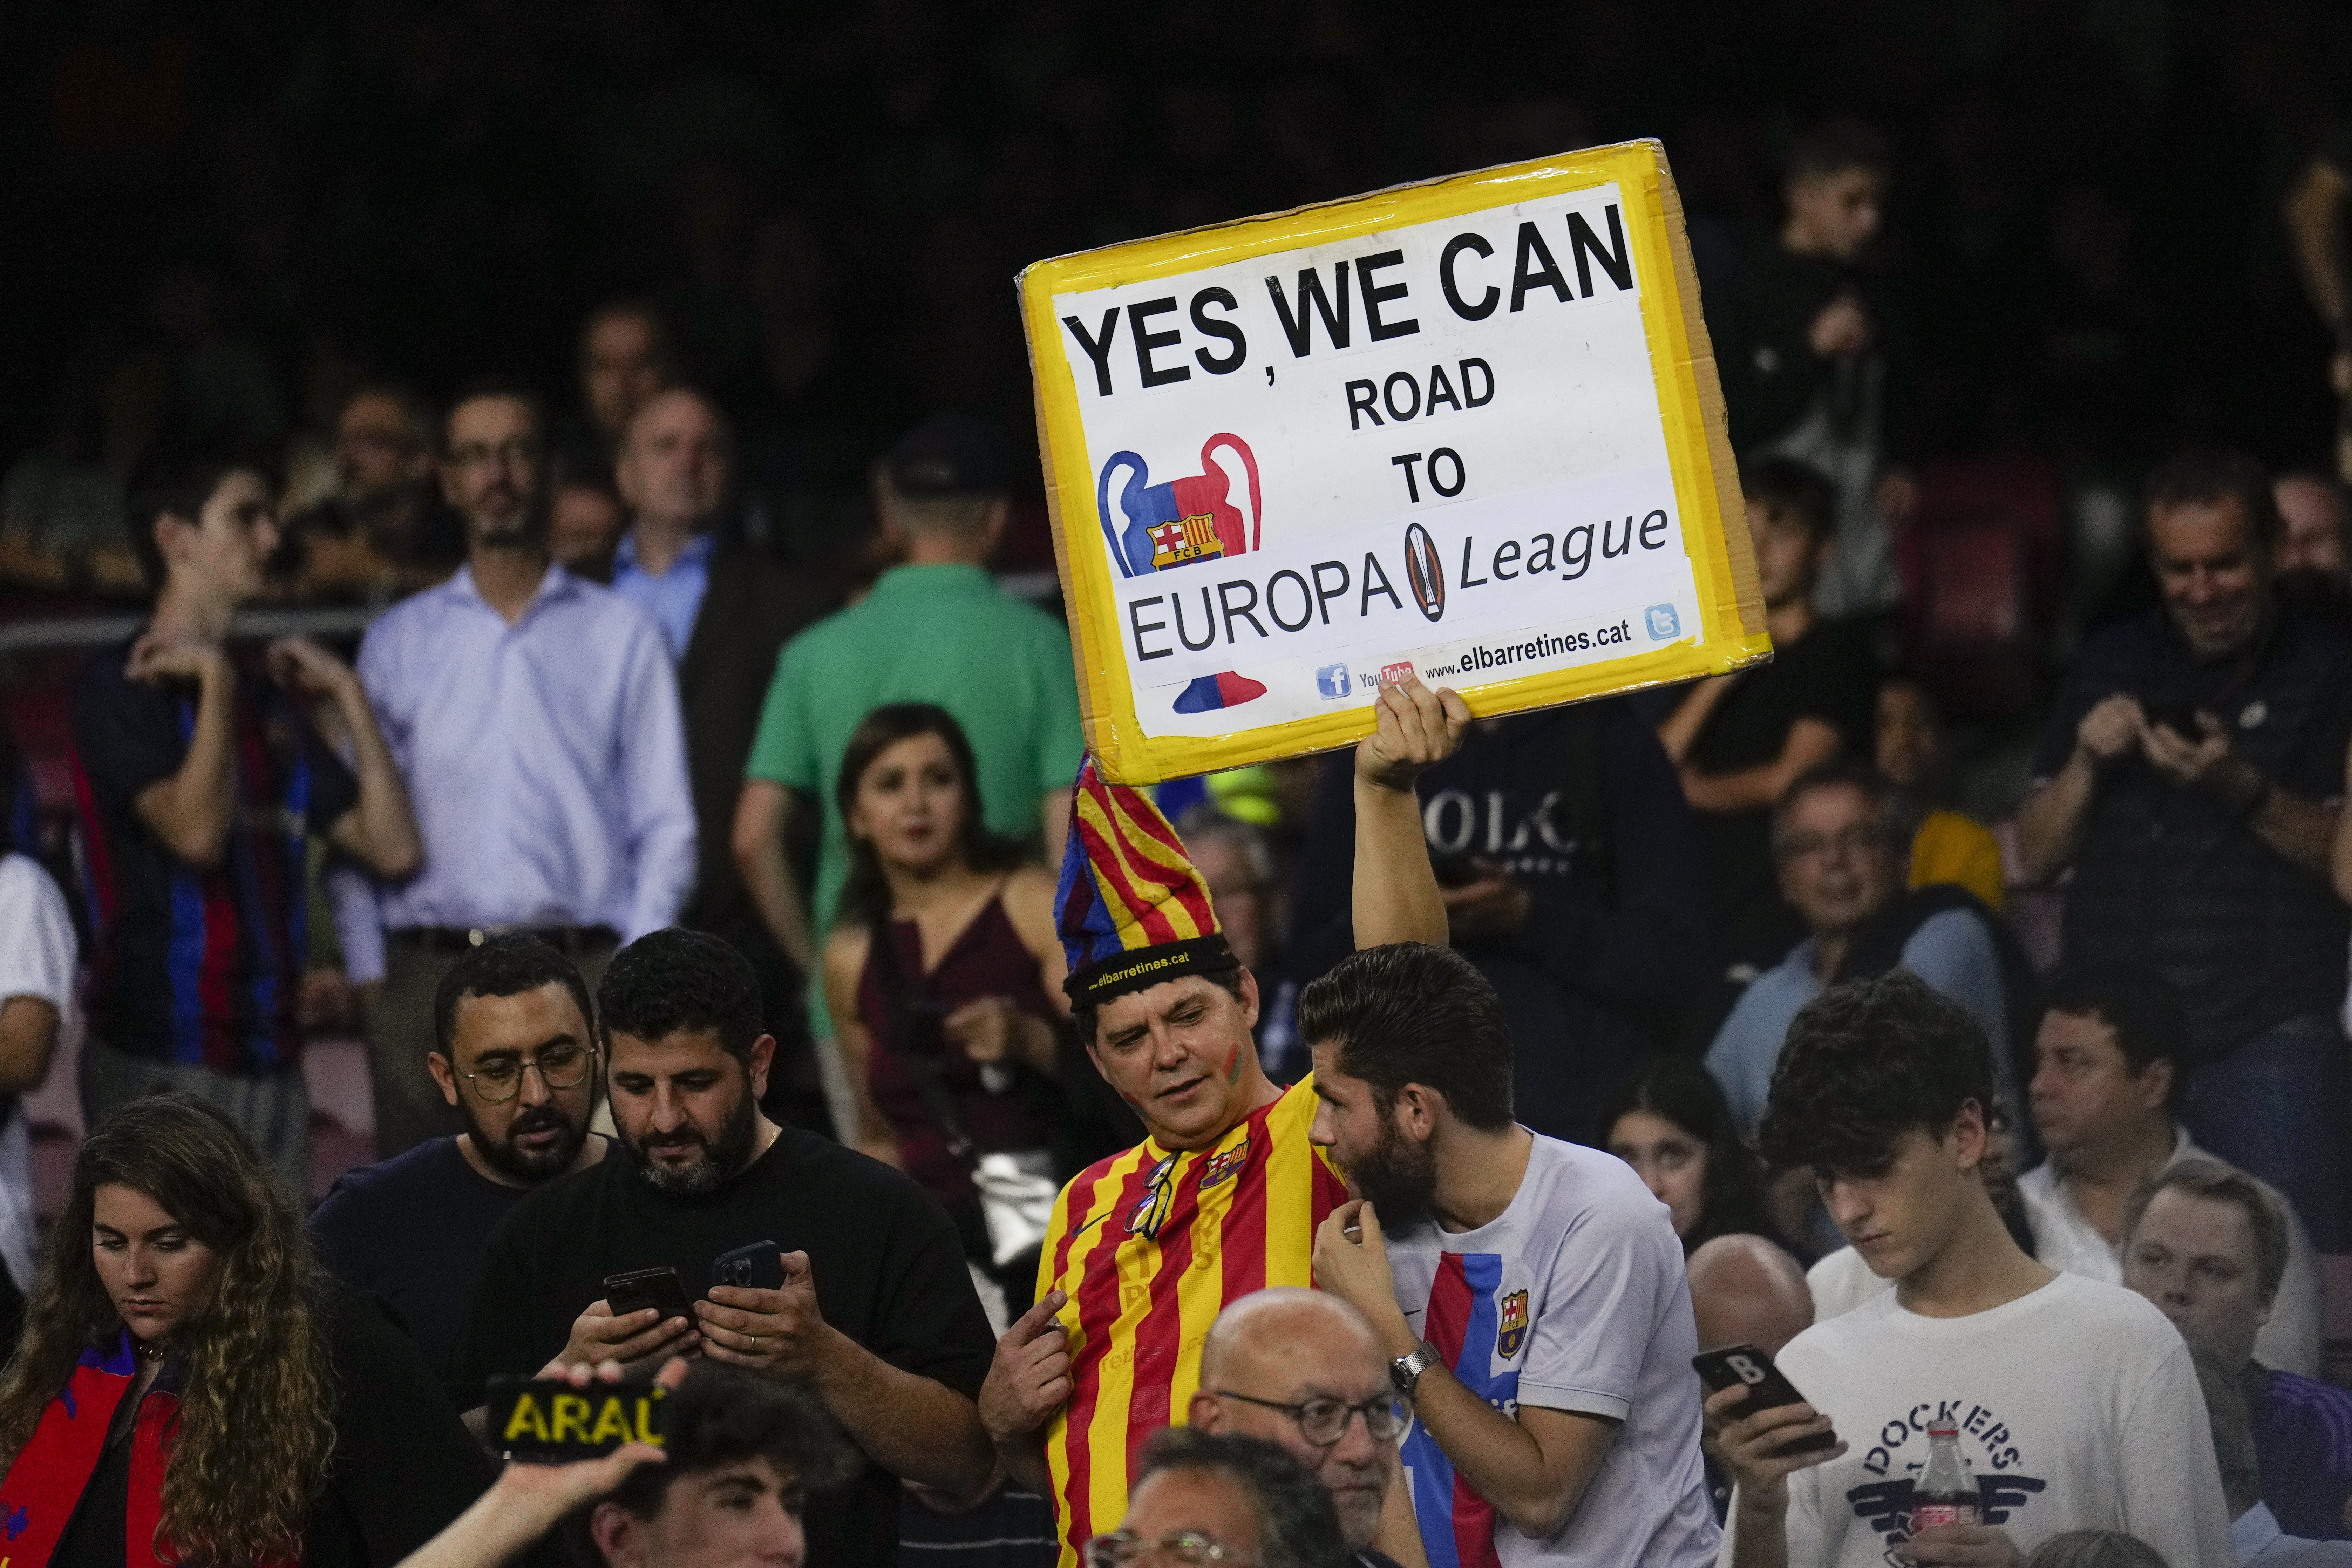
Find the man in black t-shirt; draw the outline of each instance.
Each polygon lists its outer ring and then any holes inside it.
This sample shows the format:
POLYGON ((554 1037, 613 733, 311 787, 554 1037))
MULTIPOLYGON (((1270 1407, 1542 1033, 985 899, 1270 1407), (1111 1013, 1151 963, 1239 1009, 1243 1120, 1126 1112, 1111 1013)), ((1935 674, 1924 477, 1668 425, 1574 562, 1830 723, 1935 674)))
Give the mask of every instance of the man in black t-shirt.
POLYGON ((394 1309, 436 1372, 445 1369, 471 1306, 489 1238, 499 1224, 530 1190, 604 1159, 609 1141, 588 1131, 596 1089, 588 988, 573 963, 537 937, 495 934, 459 956, 439 984, 434 1009, 436 1047, 427 1067, 468 1128, 463 1134, 429 1141, 383 1163, 353 1170, 341 1179, 310 1221, 313 1242, 331 1273, 394 1309))
POLYGON ((624 1154, 551 1183, 520 1202, 493 1236, 452 1373, 462 1405, 479 1405, 488 1377, 534 1373, 550 1362, 643 1361, 688 1351, 808 1384, 871 1461, 845 1492, 811 1503, 807 1522, 812 1563, 888 1563, 897 1552, 898 1477, 955 1496, 975 1496, 992 1477, 995 1460, 973 1402, 995 1348, 953 1225, 940 1207, 903 1174, 801 1130, 778 1127, 759 1111, 775 1042, 761 1030, 761 988, 747 961, 716 937, 671 928, 643 937, 614 958, 597 992, 610 1100, 624 1154), (655 1307, 614 1316, 605 1296, 609 1275, 666 1266, 693 1301, 688 1317, 665 1316, 655 1307), (712 1284, 714 1259, 759 1242, 777 1247, 784 1285, 772 1289, 712 1284))
POLYGON ((1702 845, 1712 882, 1718 952, 1742 980, 1777 961, 1807 930, 1779 893, 1769 839, 1772 811, 1790 783, 1844 752, 1868 756, 1875 672, 1867 646, 1853 626, 1822 620, 1811 608, 1814 584, 1834 549, 1832 487, 1818 472, 1791 458, 1770 458, 1743 466, 1741 481, 1774 653, 1770 663, 1696 682, 1658 728, 1668 755, 1679 766, 1685 795, 1699 816, 1702 845))
POLYGON ((2188 1010, 2189 1055, 2181 1118, 2197 1143, 2286 1194, 2323 1253, 2344 1245, 2343 1108, 2347 1087, 2345 1044, 2336 1015, 2344 994, 2350 921, 2327 879, 2333 849, 2338 888, 2351 884, 2338 826, 2352 719, 2352 640, 2326 622, 2279 609, 2273 564, 2280 526, 2268 473, 2244 452, 2190 449, 2163 462, 2146 480, 2145 541, 2162 598, 2159 608, 2105 628, 2079 648, 2044 721, 2031 790, 2015 816, 2021 861, 2036 882, 2071 868, 2062 941, 2067 963, 2147 965, 2173 984, 2188 1010))
POLYGON ((378 876, 403 877, 417 866, 420 847, 404 789, 353 670, 309 639, 281 638, 268 649, 268 682, 239 670, 226 645, 236 610, 263 589, 263 564, 277 542, 270 481, 257 467, 230 460, 171 458, 150 464, 131 487, 132 542, 157 597, 149 621, 129 645, 95 653, 72 696, 72 762, 97 929, 89 1040, 81 1061, 84 1115, 93 1126, 120 1103, 159 1089, 194 1092, 221 1107, 276 1164, 294 1194, 307 1191, 308 1109, 299 1066, 295 1005, 304 971, 306 839, 319 837, 378 876), (331 703, 352 746, 349 765, 314 731, 303 705, 313 699, 331 703))

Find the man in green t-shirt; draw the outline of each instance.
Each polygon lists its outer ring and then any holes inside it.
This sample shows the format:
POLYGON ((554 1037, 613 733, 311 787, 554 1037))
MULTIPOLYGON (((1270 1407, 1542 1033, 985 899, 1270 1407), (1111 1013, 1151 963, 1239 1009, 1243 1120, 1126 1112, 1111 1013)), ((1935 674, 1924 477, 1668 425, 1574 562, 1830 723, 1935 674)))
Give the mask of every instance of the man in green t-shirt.
POLYGON ((961 416, 940 416, 903 437, 892 450, 877 489, 882 527, 904 547, 906 563, 884 573, 866 599, 809 627, 784 647, 764 706, 734 825, 734 854, 765 921, 805 975, 815 1036, 831 1037, 816 958, 846 873, 848 844, 835 798, 838 769, 851 733, 877 705, 928 700, 953 713, 971 742, 987 826, 1000 836, 1060 846, 1083 744, 1069 636, 1059 620, 1001 593, 984 569, 1007 521, 1011 460, 1003 440, 987 426, 961 416), (805 900, 784 847, 794 816, 819 809, 823 824, 814 898, 805 900))

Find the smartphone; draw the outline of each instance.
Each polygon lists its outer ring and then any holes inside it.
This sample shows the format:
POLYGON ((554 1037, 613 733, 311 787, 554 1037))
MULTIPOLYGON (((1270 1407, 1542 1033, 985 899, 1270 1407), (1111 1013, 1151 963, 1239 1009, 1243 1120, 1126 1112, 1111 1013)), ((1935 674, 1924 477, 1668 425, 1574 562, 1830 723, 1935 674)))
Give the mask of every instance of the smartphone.
POLYGON ((780 1247, 772 1241, 761 1240, 730 1251, 714 1259, 711 1268, 711 1285, 765 1289, 781 1289, 785 1282, 780 1247))
POLYGON ((623 1316, 649 1308, 657 1308, 662 1315, 656 1321, 667 1321, 674 1318, 692 1319, 690 1305, 674 1268, 666 1266, 615 1274, 604 1279, 607 1301, 614 1316, 623 1316))
MULTIPOLYGON (((1702 1352, 1693 1358, 1692 1364, 1712 1394, 1740 1384, 1748 1388, 1748 1397, 1742 1410, 1747 1412, 1807 1403, 1764 1351, 1755 1345, 1744 1343, 1702 1352)), ((1787 1443, 1777 1451, 1783 1454, 1805 1453, 1834 1447, 1837 1439, 1832 1432, 1822 1432, 1787 1443)))
POLYGON ((487 1428, 491 1447, 510 1458, 537 1463, 564 1463, 598 1458, 633 1440, 661 1447, 665 1439, 665 1389, 647 1381, 594 1382, 581 1389, 563 1380, 495 1376, 488 1382, 487 1428))
POLYGON ((2199 719, 2200 705, 2192 701, 2151 701, 2142 703, 2143 715, 2151 725, 2161 724, 2187 741, 2195 742, 2202 740, 2204 732, 2199 719))

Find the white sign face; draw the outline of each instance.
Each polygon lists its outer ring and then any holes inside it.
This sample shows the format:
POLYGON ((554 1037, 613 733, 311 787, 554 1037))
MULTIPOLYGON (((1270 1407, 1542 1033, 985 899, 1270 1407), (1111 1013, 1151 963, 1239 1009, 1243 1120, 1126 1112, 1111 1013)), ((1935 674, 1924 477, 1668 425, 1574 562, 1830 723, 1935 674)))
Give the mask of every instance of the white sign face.
POLYGON ((1221 266, 1176 278, 1054 297, 1073 369, 1097 494, 1096 542, 1110 561, 1138 718, 1147 734, 1213 734, 1372 701, 1381 669, 1409 663, 1431 684, 1462 684, 1591 662, 1681 639, 1702 623, 1670 474, 1621 196, 1615 184, 1221 266))
POLYGON ((1024 275, 1024 303, 1090 741, 1125 778, 1317 749, 1365 732, 1379 683, 1405 669, 1471 695, 1475 711, 1502 711, 1742 664, 1766 647, 1746 607, 1753 587, 1743 540, 1727 546, 1722 426, 1668 180, 1651 143, 1582 154, 1591 174, 1536 164, 1042 264, 1024 275))

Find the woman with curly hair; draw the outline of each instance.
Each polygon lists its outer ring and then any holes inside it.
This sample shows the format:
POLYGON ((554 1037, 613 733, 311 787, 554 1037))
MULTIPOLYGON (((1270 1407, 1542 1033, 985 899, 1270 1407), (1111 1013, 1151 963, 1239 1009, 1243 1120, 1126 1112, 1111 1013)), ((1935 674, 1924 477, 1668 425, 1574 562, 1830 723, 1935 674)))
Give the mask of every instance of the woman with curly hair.
POLYGON ((136 1568, 393 1563, 458 1514, 491 1479, 488 1460, 468 1438, 415 1348, 368 1303, 333 1285, 316 1268, 296 1209, 249 1142, 219 1110, 190 1095, 133 1100, 102 1122, 83 1144, 49 1256, 31 1297, 24 1337, 0 1380, 0 1515, 9 1568, 70 1568, 101 1563, 136 1568))

